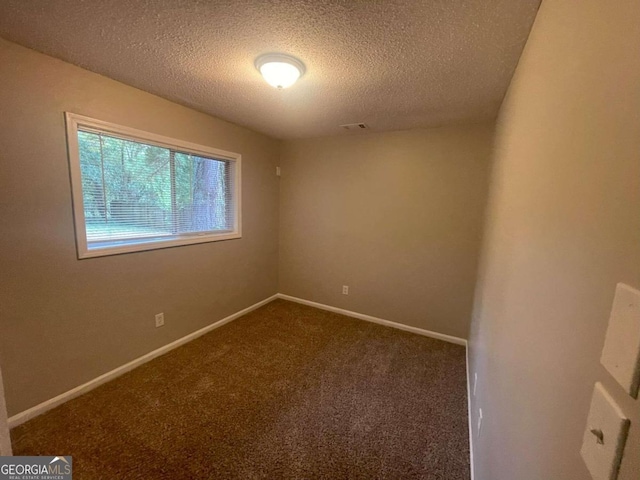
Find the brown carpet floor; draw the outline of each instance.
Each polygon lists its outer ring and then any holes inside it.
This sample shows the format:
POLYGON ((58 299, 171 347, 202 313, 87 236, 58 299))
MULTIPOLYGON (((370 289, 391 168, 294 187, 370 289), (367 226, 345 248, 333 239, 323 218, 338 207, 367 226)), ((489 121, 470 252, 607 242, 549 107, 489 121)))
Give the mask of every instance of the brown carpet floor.
POLYGON ((138 368, 11 431, 15 455, 73 455, 74 479, 400 479, 410 478, 458 480, 469 479, 469 458, 464 347, 354 319, 281 300, 277 300, 138 368))

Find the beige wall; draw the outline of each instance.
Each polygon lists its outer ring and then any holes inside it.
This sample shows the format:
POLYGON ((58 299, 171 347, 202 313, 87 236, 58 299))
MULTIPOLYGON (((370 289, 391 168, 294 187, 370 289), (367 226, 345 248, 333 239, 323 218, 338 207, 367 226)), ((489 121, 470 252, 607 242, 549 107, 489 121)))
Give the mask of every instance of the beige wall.
POLYGON ((460 337, 467 337, 471 310, 486 193, 492 126, 482 125, 375 134, 353 135, 317 139, 288 141, 283 143, 280 213, 280 291, 286 294, 414 326, 460 337), (342 284, 351 287, 348 297, 341 294, 342 284))
POLYGON ((265 298, 277 292, 278 234, 278 183, 275 171, 279 154, 279 142, 0 39, 0 217, 3 223, 0 238, 0 299, 0 362, 3 367, 9 414, 15 414, 265 298), (68 111, 164 135, 243 154, 243 239, 77 261, 76 255, 63 112, 68 111), (154 326, 154 313, 165 312, 166 325, 158 330, 154 326))
POLYGON ((478 393, 473 400, 474 426, 478 407, 483 408, 484 418, 480 438, 474 430, 476 480, 586 480, 590 478, 579 452, 594 381, 601 380, 633 422, 619 480, 637 480, 640 469, 640 402, 630 399, 598 363, 617 281, 640 288, 640 0, 586 0, 582 1, 544 0, 500 114, 487 223, 471 339, 471 370, 479 374, 478 393))

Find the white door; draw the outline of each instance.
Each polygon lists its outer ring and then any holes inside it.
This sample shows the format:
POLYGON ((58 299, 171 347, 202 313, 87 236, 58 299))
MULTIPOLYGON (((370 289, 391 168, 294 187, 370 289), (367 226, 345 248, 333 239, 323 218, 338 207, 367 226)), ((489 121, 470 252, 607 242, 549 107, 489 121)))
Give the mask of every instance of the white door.
POLYGON ((8 425, 7 418, 6 404, 4 394, 4 390, 1 369, 0 372, 0 456, 7 456, 12 455, 11 444, 8 425))

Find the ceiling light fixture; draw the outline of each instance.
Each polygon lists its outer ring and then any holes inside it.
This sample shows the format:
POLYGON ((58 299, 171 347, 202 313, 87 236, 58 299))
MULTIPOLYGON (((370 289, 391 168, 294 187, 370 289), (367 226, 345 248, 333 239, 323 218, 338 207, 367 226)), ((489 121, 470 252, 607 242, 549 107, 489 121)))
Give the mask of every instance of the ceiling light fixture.
POLYGON ((303 63, 294 57, 282 54, 268 54, 260 56, 256 59, 255 66, 261 73, 267 83, 272 86, 279 89, 287 88, 294 84, 305 72, 305 67, 303 63))

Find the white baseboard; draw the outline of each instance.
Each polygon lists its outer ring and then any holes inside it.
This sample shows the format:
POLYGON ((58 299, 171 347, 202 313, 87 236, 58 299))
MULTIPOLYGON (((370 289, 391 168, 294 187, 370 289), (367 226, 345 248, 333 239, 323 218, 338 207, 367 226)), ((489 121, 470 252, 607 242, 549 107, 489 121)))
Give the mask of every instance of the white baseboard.
MULTIPOLYGON (((375 323, 452 343, 466 346, 467 342, 465 339, 406 325, 391 321, 298 298, 283 294, 276 294, 214 323, 144 355, 81 385, 28 409, 13 416, 8 419, 9 428, 13 428, 39 415, 126 373, 143 364, 180 346, 185 344, 270 302, 277 298, 283 299, 375 323)), ((470 440, 472 433, 470 429, 470 440)))
POLYGON ((402 330, 433 338, 460 345, 467 346, 467 340, 462 338, 448 335, 423 329, 367 315, 315 302, 284 294, 278 293, 276 297, 286 300, 314 307, 320 309, 371 322, 402 330))
POLYGON ((468 414, 469 443, 470 451, 470 480, 474 480, 474 462, 473 439, 472 419, 471 412, 471 378, 470 374, 469 351, 469 345, 467 342, 466 351, 466 363, 467 385, 468 414))
POLYGON ((278 298, 278 295, 274 295, 257 303, 170 343, 89 381, 83 384, 35 406, 13 416, 8 419, 9 428, 13 428, 51 409, 85 393, 153 359, 189 342, 258 308, 278 298))

